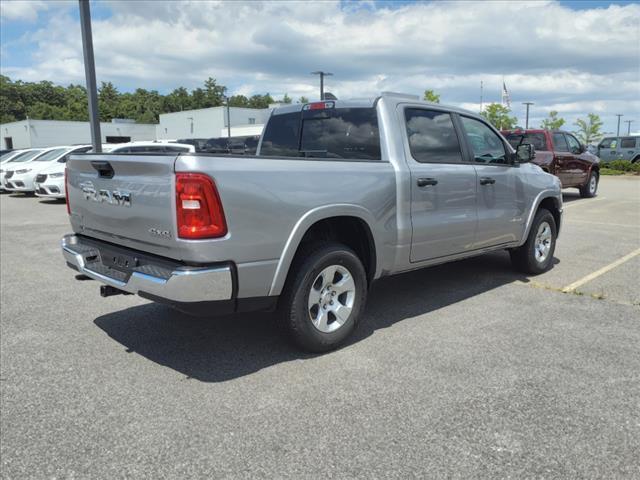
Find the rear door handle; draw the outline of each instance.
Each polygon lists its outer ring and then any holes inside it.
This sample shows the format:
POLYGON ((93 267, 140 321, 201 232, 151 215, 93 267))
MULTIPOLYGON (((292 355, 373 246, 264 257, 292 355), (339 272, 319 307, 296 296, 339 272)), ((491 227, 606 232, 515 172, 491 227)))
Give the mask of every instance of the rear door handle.
POLYGON ((432 186, 433 186, 437 185, 438 181, 436 179, 432 178, 418 178, 417 180, 417 184, 419 187, 432 186))
POLYGON ((495 184, 495 179, 488 177, 481 177, 480 180, 480 185, 484 185, 495 184))

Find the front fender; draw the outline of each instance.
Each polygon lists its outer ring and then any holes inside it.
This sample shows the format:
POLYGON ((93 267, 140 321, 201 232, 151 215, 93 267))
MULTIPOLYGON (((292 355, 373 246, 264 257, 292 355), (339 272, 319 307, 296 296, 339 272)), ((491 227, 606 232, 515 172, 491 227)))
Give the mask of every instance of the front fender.
MULTIPOLYGON (((555 206, 559 212, 560 218, 562 218, 563 206, 562 193, 551 189, 540 191, 534 201, 528 215, 522 239, 520 243, 521 245, 525 243, 527 239, 536 213, 541 204, 545 199, 549 198, 553 199, 555 206)), ((559 234, 561 225, 560 226, 560 221, 557 226, 557 234, 559 234)))
POLYGON ((355 204, 333 204, 317 207, 308 211, 304 215, 299 218, 291 232, 280 256, 274 277, 270 288, 269 295, 279 295, 283 288, 292 262, 296 252, 305 234, 313 225, 319 221, 334 217, 355 217, 365 222, 371 231, 376 251, 376 270, 374 278, 379 276, 381 268, 380 257, 381 247, 379 237, 374 230, 375 220, 373 214, 363 207, 355 204))

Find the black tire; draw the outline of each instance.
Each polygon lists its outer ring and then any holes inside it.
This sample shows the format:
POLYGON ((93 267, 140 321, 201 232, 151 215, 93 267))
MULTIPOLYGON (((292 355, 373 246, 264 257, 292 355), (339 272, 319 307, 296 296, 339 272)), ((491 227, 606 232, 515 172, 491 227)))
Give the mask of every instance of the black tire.
POLYGON ((595 171, 591 171, 588 179, 585 185, 579 188, 580 196, 583 198, 591 198, 597 196, 597 190, 599 182, 599 174, 595 171))
MULTIPOLYGON (((353 251, 344 245, 333 242, 320 242, 305 247, 297 255, 291 268, 279 304, 279 323, 281 328, 293 343, 301 349, 312 352, 323 352, 333 350, 342 344, 353 332, 359 321, 366 302, 367 290, 367 280, 366 273, 361 261, 353 251), (335 331, 323 332, 314 325, 311 318, 312 311, 308 304, 311 291, 320 275, 325 269, 333 266, 339 266, 344 268, 350 273, 355 285, 351 311, 346 320, 341 326, 334 325, 335 331)), ((328 321, 335 322, 338 318, 333 314, 334 319, 328 321)))
POLYGON ((552 265, 556 242, 557 234, 557 228, 555 220, 552 214, 546 209, 540 208, 535 215, 527 240, 521 247, 510 250, 510 254, 513 266, 518 270, 524 273, 531 274, 539 274, 549 270, 552 265), (536 240, 538 236, 540 227, 545 221, 551 230, 550 247, 546 256, 541 261, 536 254, 536 240))

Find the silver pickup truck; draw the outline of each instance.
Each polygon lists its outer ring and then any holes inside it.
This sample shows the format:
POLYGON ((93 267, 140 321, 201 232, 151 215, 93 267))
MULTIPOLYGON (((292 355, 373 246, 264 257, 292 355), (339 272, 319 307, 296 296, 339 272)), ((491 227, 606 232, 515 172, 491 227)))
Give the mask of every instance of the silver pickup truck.
POLYGON ((298 346, 309 351, 325 351, 339 346, 353 331, 362 316, 369 286, 381 277, 503 249, 509 250, 515 267, 532 275, 550 268, 563 211, 559 180, 530 162, 535 153, 528 143, 513 149, 499 132, 478 115, 456 108, 422 102, 413 97, 387 93, 371 100, 327 101, 287 106, 273 111, 254 157, 195 153, 139 154, 74 154, 67 163, 66 186, 69 214, 73 232, 62 239, 62 250, 68 266, 101 283, 102 296, 129 292, 194 314, 211 315, 252 310, 278 310, 281 327, 298 346))

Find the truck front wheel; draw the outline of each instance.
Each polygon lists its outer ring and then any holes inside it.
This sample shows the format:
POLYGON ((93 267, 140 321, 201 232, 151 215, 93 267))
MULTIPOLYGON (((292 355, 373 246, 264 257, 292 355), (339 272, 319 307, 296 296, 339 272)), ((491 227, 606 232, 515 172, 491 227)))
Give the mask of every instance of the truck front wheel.
POLYGON ((546 209, 540 208, 535 215, 527 240, 521 247, 510 250, 511 259, 513 264, 516 269, 524 273, 531 274, 539 274, 549 270, 552 264, 557 235, 557 227, 553 215, 546 209))
POLYGON ((349 248, 341 244, 330 242, 324 242, 305 247, 297 256, 291 270, 279 305, 281 326, 290 339, 299 347, 307 351, 318 352, 328 351, 336 348, 346 340, 356 328, 366 302, 367 290, 367 282, 365 270, 358 256, 349 248))

